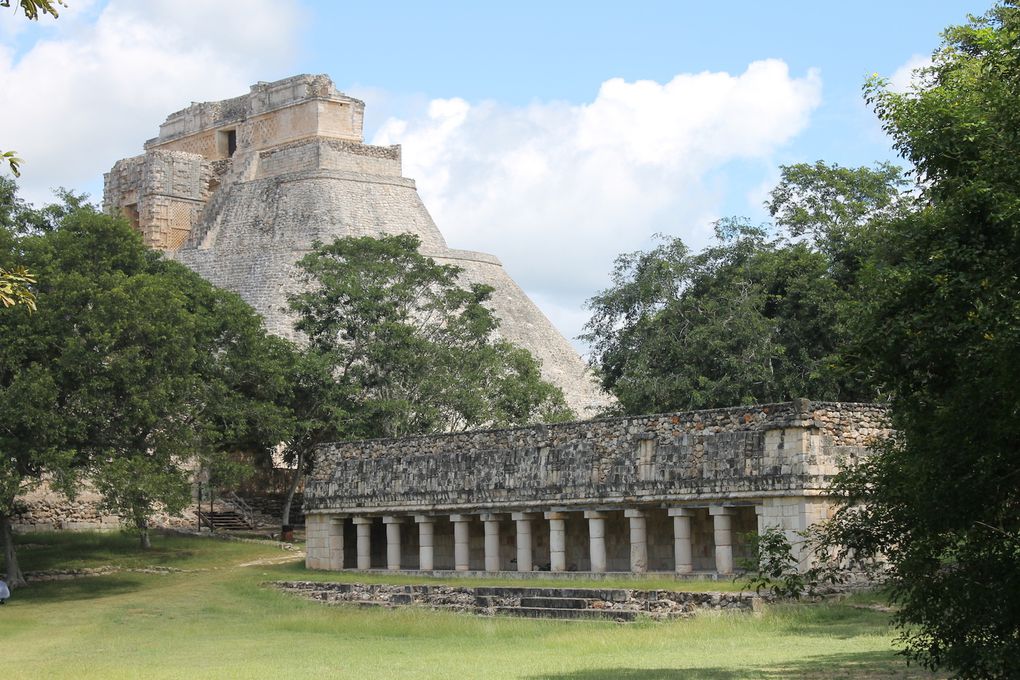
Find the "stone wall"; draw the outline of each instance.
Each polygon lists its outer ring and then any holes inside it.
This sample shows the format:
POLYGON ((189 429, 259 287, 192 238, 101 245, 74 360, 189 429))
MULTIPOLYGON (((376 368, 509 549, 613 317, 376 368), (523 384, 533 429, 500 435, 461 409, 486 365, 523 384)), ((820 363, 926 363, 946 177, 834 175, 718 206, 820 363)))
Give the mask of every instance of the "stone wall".
POLYGON ((321 446, 305 494, 306 511, 359 512, 471 511, 477 508, 526 510, 562 506, 606 507, 684 501, 823 495, 842 458, 863 455, 871 438, 887 433, 884 407, 868 404, 798 402, 612 419, 424 437, 347 442, 321 446))
POLYGON ((210 159, 227 157, 227 151, 217 133, 232 130, 236 135, 236 144, 258 150, 318 135, 360 141, 362 135, 364 103, 337 91, 328 77, 323 75, 301 75, 269 83, 261 82, 251 86, 249 94, 221 101, 195 103, 169 116, 161 126, 159 136, 146 142, 145 149, 159 148, 199 153, 210 159))
POLYGON ((189 238, 218 182, 217 167, 199 155, 177 151, 155 151, 147 154, 119 161, 110 172, 105 175, 104 202, 107 206, 117 206, 121 213, 141 232, 147 246, 159 249, 172 249, 180 247, 189 238))
POLYGON ((473 587, 438 585, 388 585, 302 581, 278 581, 271 584, 282 591, 323 603, 334 604, 376 605, 386 607, 415 606, 487 615, 521 615, 523 608, 533 615, 548 615, 552 618, 597 618, 622 621, 632 621, 640 619, 663 620, 688 617, 709 611, 753 612, 774 598, 747 592, 692 592, 677 590, 610 589, 529 587, 473 587), (545 611, 535 612, 536 605, 545 611), (547 607, 570 607, 565 610, 547 607), (581 609, 581 616, 573 608, 581 609))
MULTIPOLYGON (((108 512, 103 509, 100 496, 89 483, 85 483, 73 499, 56 491, 45 482, 37 487, 19 496, 17 500, 16 512, 11 518, 12 528, 18 532, 66 530, 74 531, 105 530, 116 530, 130 525, 130 520, 108 512)), ((151 519, 153 527, 176 528, 196 526, 195 511, 198 507, 194 505, 185 509, 182 516, 172 516, 158 511, 151 519)))

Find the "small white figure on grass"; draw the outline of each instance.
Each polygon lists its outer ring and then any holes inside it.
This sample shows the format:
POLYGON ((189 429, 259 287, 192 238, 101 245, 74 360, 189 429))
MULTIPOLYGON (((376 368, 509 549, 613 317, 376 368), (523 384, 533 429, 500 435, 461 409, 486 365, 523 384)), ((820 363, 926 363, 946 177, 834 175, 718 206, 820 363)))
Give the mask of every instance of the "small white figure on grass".
POLYGON ((0 580, 0 605, 5 604, 6 599, 10 598, 10 591, 5 581, 0 580))

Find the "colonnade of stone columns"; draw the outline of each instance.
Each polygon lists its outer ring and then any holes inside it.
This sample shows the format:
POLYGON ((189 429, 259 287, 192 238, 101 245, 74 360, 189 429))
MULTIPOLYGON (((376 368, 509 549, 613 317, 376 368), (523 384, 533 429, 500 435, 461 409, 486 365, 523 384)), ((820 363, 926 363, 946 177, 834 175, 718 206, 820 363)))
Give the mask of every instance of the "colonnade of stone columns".
MULTIPOLYGON (((549 554, 549 571, 562 572, 567 570, 567 541, 566 520, 570 511, 556 509, 544 512, 509 512, 516 531, 516 571, 534 570, 533 523, 540 521, 548 522, 549 554)), ((508 513, 483 512, 479 514, 452 514, 447 516, 453 526, 453 556, 455 571, 468 571, 470 567, 470 523, 479 518, 484 526, 484 570, 490 572, 500 571, 500 524, 508 513)), ((401 570, 401 528, 417 529, 419 552, 418 569, 431 572, 435 567, 435 525, 438 515, 414 515, 388 515, 382 517, 386 536, 386 567, 390 570, 401 570)), ((672 518, 674 567, 677 574, 691 573, 694 569, 692 518, 695 513, 693 507, 669 507, 666 512, 672 518)), ((712 504, 708 509, 712 521, 716 573, 731 574, 734 570, 732 507, 712 504)), ((649 569, 647 509, 628 508, 623 510, 629 530, 629 566, 632 573, 643 573, 649 569)), ((594 509, 581 511, 588 526, 588 543, 591 572, 607 572, 607 521, 610 510, 594 509)), ((357 570, 368 570, 371 566, 371 528, 374 518, 369 516, 352 516, 357 542, 355 553, 357 570)), ((329 528, 329 563, 331 569, 343 569, 344 565, 343 520, 336 517, 329 528)))

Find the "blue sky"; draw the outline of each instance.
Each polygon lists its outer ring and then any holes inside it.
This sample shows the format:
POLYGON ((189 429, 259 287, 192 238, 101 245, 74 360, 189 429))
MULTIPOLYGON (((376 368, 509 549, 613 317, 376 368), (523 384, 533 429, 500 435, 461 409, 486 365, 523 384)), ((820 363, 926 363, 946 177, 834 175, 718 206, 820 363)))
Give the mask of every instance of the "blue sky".
POLYGON ((988 8, 989 2, 668 2, 360 3, 302 0, 72 0, 60 19, 30 24, 10 10, 0 10, 0 89, 6 93, 0 117, 0 149, 16 149, 25 159, 22 187, 31 200, 44 201, 51 187, 64 186, 101 195, 102 175, 118 158, 138 153, 166 115, 195 101, 243 94, 250 83, 306 72, 330 74, 340 89, 366 100, 366 142, 403 144, 406 175, 416 178, 423 198, 452 246, 494 253, 569 338, 576 335, 586 318, 583 301, 605 286, 614 255, 647 246, 654 232, 680 236, 697 248, 707 242, 712 220, 731 213, 763 219, 761 204, 781 164, 822 159, 850 166, 893 158, 889 143, 859 94, 865 77, 874 72, 899 80, 937 46, 942 29, 988 8))

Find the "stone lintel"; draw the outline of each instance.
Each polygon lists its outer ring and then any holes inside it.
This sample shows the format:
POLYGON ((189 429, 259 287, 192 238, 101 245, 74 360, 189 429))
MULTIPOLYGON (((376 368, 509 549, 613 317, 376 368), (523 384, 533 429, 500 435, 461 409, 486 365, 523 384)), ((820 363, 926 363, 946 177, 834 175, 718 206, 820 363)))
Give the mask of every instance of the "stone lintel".
POLYGON ((511 514, 511 518, 515 521, 529 521, 539 519, 542 513, 532 512, 515 512, 511 514))
POLYGON ((601 519, 603 520, 608 518, 608 514, 606 511, 596 510, 587 510, 583 513, 585 519, 601 519))
POLYGON ((569 513, 557 510, 553 511, 549 511, 544 513, 544 518, 548 520, 566 520, 569 513))
POLYGON ((405 516, 383 516, 383 524, 401 524, 405 522, 408 518, 405 516))
POLYGON ((694 509, 687 507, 674 507, 668 509, 668 516, 673 517, 690 517, 694 515, 694 509))
MULTIPOLYGON (((746 490, 721 493, 717 492, 701 494, 650 494, 640 498, 643 505, 650 507, 654 504, 666 506, 682 502, 686 508, 699 509, 708 508, 713 502, 726 503, 733 506, 743 505, 750 506, 760 504, 764 498, 784 498, 824 497, 832 495, 828 488, 812 488, 798 486, 781 489, 763 490, 746 490)), ((362 513, 377 516, 395 513, 417 514, 430 513, 447 516, 451 513, 464 513, 477 512, 477 505, 448 505, 436 503, 394 503, 387 505, 376 505, 357 507, 337 504, 331 507, 326 506, 311 508, 305 514, 309 516, 327 514, 346 513, 353 517, 362 513)), ((586 508, 618 509, 627 502, 635 502, 635 498, 626 498, 619 496, 596 497, 586 496, 571 501, 571 506, 555 506, 552 510, 562 512, 579 512, 586 508)), ((516 511, 542 513, 539 499, 534 502, 532 510, 521 510, 522 500, 514 500, 486 502, 486 506, 497 512, 511 512, 516 511)), ((543 507, 554 501, 549 499, 543 507)))
POLYGON ((642 509, 630 508, 632 509, 625 509, 624 514, 626 518, 642 518, 646 516, 646 510, 642 509))
POLYGON ((495 513, 480 513, 479 518, 484 522, 499 522, 504 518, 505 514, 495 513))
POLYGON ((729 506, 714 505, 709 507, 709 512, 711 516, 726 515, 733 515, 736 508, 729 506))
POLYGON ((419 515, 414 515, 414 521, 419 524, 431 524, 435 523, 437 519, 435 516, 417 514, 419 515))
POLYGON ((354 525, 371 525, 374 521, 375 517, 358 516, 353 517, 354 525))
POLYGON ((454 523, 464 523, 472 521, 474 516, 469 514, 451 514, 449 517, 450 521, 454 523))

